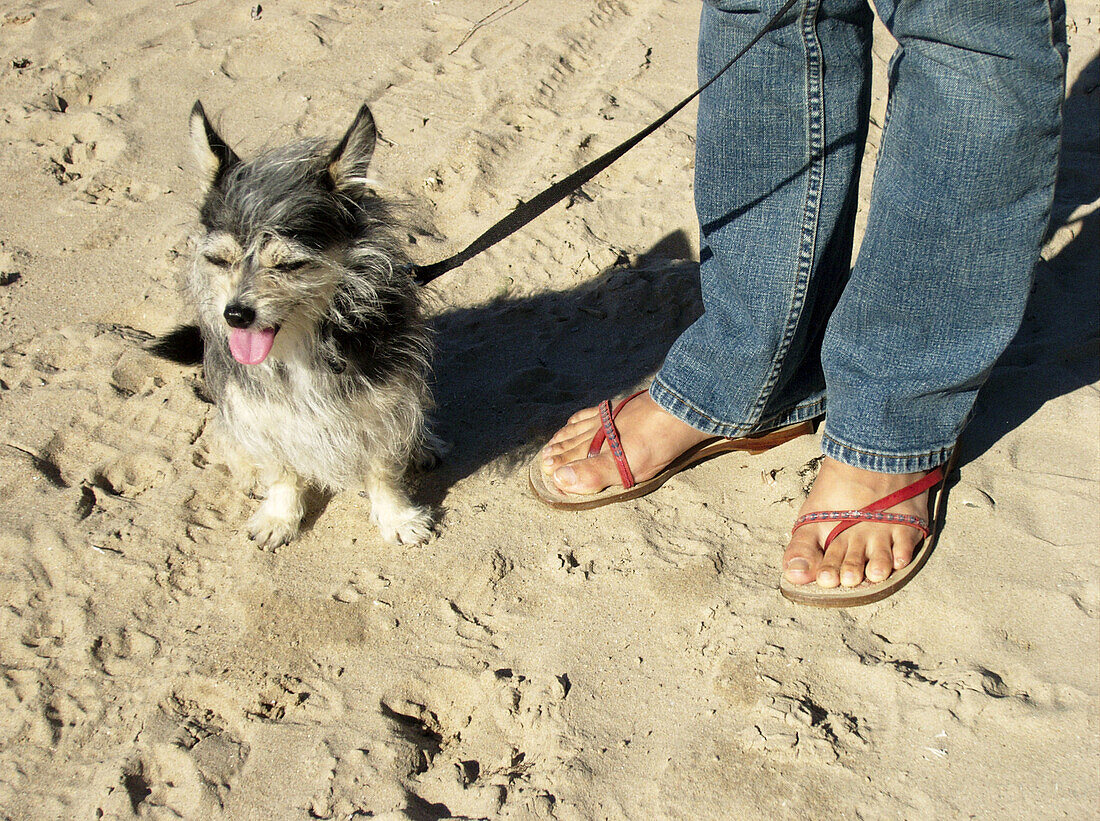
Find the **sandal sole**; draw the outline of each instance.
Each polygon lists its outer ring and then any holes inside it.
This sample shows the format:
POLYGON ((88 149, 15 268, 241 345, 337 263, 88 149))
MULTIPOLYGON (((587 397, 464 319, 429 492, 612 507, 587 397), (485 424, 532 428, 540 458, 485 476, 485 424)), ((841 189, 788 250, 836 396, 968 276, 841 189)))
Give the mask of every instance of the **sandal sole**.
POLYGON ((739 451, 751 455, 759 454, 799 437, 813 433, 816 427, 815 420, 808 420, 759 435, 734 439, 720 438, 708 439, 688 449, 654 477, 639 482, 629 489, 610 488, 595 494, 567 494, 548 484, 537 461, 532 461, 529 467, 528 484, 537 499, 550 507, 561 510, 586 510, 638 498, 653 492, 678 473, 722 454, 739 451))

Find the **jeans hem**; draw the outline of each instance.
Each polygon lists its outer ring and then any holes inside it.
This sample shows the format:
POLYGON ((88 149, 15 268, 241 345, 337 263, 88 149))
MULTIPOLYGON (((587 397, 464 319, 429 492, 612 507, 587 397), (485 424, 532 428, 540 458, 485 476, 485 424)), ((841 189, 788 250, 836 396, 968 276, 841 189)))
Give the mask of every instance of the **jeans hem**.
POLYGON ((648 389, 651 397, 662 409, 696 429, 709 434, 729 438, 737 438, 752 434, 764 432, 818 417, 825 413, 825 397, 823 392, 760 420, 752 422, 734 423, 718 420, 666 384, 658 375, 648 389))
POLYGON ((873 472, 895 474, 928 471, 947 462, 958 443, 953 443, 919 453, 895 454, 875 452, 863 447, 839 441, 826 430, 822 432, 821 445, 824 455, 848 465, 873 472))

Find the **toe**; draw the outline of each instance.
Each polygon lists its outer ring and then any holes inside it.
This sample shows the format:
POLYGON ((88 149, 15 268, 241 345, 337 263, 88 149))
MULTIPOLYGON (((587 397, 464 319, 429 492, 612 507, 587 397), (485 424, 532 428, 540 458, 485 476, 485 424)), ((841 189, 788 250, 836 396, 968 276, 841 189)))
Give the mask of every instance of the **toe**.
POLYGON ((573 461, 553 471, 552 480, 560 491, 575 494, 587 494, 596 493, 610 486, 618 477, 611 457, 605 454, 592 458, 573 461))
POLYGON ((839 539, 830 544, 826 551, 819 566, 816 580, 819 586, 825 588, 834 588, 839 586, 841 582, 841 566, 847 553, 847 542, 839 539))
POLYGON ((590 429, 584 429, 575 435, 567 437, 556 438, 543 448, 544 453, 556 454, 577 452, 586 455, 593 440, 594 432, 590 429))
POLYGON ((540 453, 540 467, 545 475, 550 476, 558 469, 573 462, 587 459, 592 436, 585 436, 558 443, 547 445, 540 453))
POLYGON ((867 579, 872 582, 878 583, 888 578, 893 569, 894 556, 889 539, 876 538, 870 540, 867 549, 867 559, 865 573, 867 579))
POLYGON ((597 407, 590 407, 579 411, 573 414, 567 421, 568 425, 576 425, 589 422, 598 417, 599 411, 597 407))
POLYGON ((783 558, 784 574, 787 580, 795 584, 806 584, 815 581, 822 555, 818 544, 809 531, 801 529, 794 534, 783 558))
POLYGON ((582 418, 571 418, 566 425, 559 429, 550 440, 551 443, 563 443, 581 437, 591 438, 600 425, 598 417, 593 416, 582 418))
POLYGON ((571 462, 587 458, 595 433, 595 427, 581 425, 568 425, 556 433, 554 437, 539 451, 539 462, 544 475, 550 476, 559 468, 571 462))
POLYGON ((867 546, 861 539, 850 539, 844 554, 844 558, 841 564, 839 574, 840 585, 846 587, 856 587, 864 580, 864 569, 866 564, 867 546))
POLYGON ((898 570, 907 566, 912 559, 916 548, 922 539, 921 533, 911 528, 897 528, 893 534, 893 569, 898 570))

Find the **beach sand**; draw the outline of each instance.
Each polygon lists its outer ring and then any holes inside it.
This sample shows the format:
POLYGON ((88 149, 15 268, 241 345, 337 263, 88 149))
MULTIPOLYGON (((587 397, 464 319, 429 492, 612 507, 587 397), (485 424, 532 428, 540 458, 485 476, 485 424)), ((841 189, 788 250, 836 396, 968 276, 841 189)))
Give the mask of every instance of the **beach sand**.
MULTIPOLYGON (((941 540, 927 566, 900 595, 854 611, 821 611, 786 603, 777 592, 782 545, 820 454, 811 436, 758 456, 729 455, 679 475, 651 497, 579 515, 548 510, 527 493, 526 460, 573 410, 647 383, 672 340, 697 314, 698 233, 691 202, 694 114, 686 111, 571 199, 427 290, 440 344, 435 367, 439 433, 454 445, 443 467, 419 480, 416 496, 439 509, 438 536, 419 548, 383 544, 357 494, 315 499, 302 538, 274 553, 259 551, 241 531, 255 505, 218 460, 199 372, 149 358, 140 344, 188 317, 175 285, 187 262, 202 184, 187 141, 187 114, 198 97, 242 155, 301 136, 338 136, 367 100, 382 132, 372 169, 385 189, 414 200, 436 234, 419 234, 414 253, 424 263, 456 250, 516 204, 627 136, 693 89, 698 4, 689 0, 286 2, 50 0, 0 11, 0 646, 0 817, 16 819, 415 819, 1094 818, 1100 803, 1100 374, 1098 370, 1098 60, 1100 15, 1094 2, 1069 2, 1070 64, 1063 163, 1050 234, 1023 329, 992 375, 967 434, 941 540)), ((893 45, 876 40, 877 85, 867 167, 873 162, 884 105, 882 74, 893 45)))

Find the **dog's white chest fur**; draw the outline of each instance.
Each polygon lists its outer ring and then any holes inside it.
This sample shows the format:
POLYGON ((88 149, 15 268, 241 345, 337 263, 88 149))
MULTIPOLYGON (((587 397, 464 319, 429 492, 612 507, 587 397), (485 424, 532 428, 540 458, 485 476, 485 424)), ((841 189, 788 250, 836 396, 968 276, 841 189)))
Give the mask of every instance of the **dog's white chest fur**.
POLYGON ((258 366, 266 371, 260 383, 272 383, 267 391, 246 390, 232 381, 227 384, 220 406, 223 422, 232 438, 245 449, 257 464, 274 460, 290 467, 302 477, 316 484, 335 490, 361 485, 368 466, 369 425, 375 420, 358 415, 355 408, 327 383, 334 381, 315 370, 290 361, 278 375, 269 365, 258 366))

